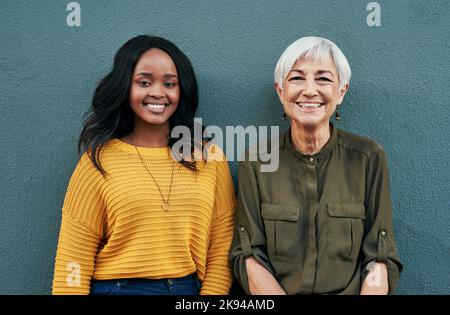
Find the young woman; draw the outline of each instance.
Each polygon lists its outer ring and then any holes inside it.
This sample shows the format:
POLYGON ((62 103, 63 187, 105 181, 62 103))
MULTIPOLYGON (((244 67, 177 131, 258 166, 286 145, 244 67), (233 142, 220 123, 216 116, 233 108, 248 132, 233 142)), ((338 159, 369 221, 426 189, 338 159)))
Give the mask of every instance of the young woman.
POLYGON ((116 54, 112 71, 100 82, 94 94, 91 111, 79 139, 79 150, 85 150, 71 178, 64 201, 53 283, 53 294, 151 294, 174 295, 227 294, 231 285, 231 274, 228 264, 228 255, 232 238, 234 206, 235 201, 232 181, 226 159, 196 162, 192 159, 174 160, 171 148, 179 139, 170 137, 172 129, 178 126, 185 126, 193 132, 195 114, 198 102, 198 91, 195 75, 189 60, 174 44, 162 38, 149 36, 138 36, 125 43, 116 54))

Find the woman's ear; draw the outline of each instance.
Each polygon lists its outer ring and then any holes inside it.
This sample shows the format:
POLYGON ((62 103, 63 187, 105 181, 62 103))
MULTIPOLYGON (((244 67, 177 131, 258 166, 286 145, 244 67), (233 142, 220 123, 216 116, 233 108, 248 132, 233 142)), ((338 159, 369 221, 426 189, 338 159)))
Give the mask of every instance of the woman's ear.
POLYGON ((349 83, 347 83, 341 88, 340 88, 338 101, 337 104, 338 105, 340 105, 343 101, 345 95, 349 88, 349 83))
POLYGON ((275 89, 278 95, 279 99, 284 111, 282 117, 283 120, 286 120, 286 117, 292 117, 288 114, 290 111, 289 107, 285 104, 284 95, 282 88, 277 84, 279 83, 275 83, 275 89))
POLYGON ((283 96, 283 92, 282 87, 280 87, 278 83, 275 83, 275 89, 280 99, 281 100, 283 96))

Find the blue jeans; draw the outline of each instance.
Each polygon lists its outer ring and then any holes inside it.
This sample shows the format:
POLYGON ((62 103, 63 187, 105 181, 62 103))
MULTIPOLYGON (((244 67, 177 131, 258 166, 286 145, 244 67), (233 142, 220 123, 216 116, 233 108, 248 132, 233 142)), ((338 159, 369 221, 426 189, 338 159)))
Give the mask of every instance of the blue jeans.
POLYGON ((106 280, 91 280, 91 295, 198 295, 200 291, 201 285, 196 273, 194 274, 179 278, 153 280, 147 279, 128 279, 106 280))

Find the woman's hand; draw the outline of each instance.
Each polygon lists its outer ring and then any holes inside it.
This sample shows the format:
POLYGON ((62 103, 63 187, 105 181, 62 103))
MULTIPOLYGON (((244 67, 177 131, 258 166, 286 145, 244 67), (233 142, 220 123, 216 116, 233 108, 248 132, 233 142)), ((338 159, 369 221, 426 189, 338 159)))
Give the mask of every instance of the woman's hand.
POLYGON ((365 279, 362 285, 360 295, 387 295, 389 289, 388 280, 388 276, 387 267, 385 263, 374 262, 372 266, 371 270, 365 279))
POLYGON ((256 259, 250 257, 246 259, 246 266, 249 284, 249 288, 252 295, 286 295, 286 294, 277 281, 270 272, 261 265, 256 259))

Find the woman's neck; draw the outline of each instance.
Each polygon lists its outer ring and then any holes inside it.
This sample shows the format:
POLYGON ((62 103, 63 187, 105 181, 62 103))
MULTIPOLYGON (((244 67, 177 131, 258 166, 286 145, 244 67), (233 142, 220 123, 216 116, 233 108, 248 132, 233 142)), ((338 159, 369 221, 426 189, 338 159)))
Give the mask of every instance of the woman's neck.
POLYGON ((328 141, 330 137, 331 133, 329 123, 325 124, 318 127, 312 128, 298 125, 293 123, 291 127, 291 140, 296 150, 303 154, 312 155, 318 153, 325 145, 328 141))
POLYGON ((166 147, 168 146, 168 139, 170 131, 170 128, 168 123, 161 125, 152 125, 135 123, 134 130, 129 134, 121 139, 121 140, 133 145, 141 147, 155 148, 166 147))

